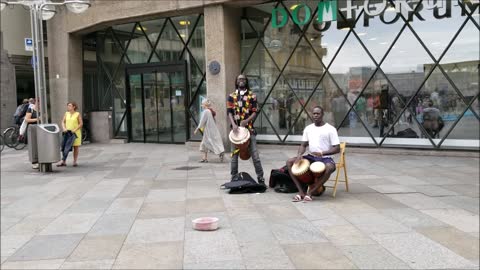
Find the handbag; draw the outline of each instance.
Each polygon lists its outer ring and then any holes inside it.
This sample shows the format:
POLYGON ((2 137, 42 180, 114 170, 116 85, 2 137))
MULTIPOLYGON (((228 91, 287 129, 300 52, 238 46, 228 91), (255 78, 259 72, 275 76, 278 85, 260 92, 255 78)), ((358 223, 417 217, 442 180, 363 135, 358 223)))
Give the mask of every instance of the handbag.
POLYGON ((28 124, 26 120, 27 119, 24 119, 21 125, 19 130, 19 134, 23 136, 25 134, 28 124))

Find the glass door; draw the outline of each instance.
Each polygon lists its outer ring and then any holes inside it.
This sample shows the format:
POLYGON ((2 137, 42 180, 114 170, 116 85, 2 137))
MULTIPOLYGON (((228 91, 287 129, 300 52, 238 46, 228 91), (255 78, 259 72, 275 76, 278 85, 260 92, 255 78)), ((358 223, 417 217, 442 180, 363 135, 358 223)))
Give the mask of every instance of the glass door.
POLYGON ((129 141, 136 142, 161 143, 184 143, 187 139, 188 130, 186 109, 188 102, 186 95, 186 84, 185 63, 180 64, 158 65, 130 65, 126 67, 127 77, 127 101, 128 105, 129 141))

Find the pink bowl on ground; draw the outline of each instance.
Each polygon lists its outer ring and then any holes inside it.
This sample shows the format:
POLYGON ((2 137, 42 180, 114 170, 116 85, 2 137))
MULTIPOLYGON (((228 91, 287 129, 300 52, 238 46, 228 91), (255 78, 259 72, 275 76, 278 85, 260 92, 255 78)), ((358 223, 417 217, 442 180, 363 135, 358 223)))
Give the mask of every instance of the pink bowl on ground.
POLYGON ((218 223, 219 219, 215 217, 201 217, 196 219, 195 219, 192 221, 192 225, 195 230, 206 231, 210 231, 218 229, 218 223))

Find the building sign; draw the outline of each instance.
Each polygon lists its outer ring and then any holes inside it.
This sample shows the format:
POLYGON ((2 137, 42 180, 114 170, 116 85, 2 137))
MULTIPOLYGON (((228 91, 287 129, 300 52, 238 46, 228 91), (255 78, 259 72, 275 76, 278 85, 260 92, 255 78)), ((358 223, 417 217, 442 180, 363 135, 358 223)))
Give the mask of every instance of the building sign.
MULTIPOLYGON (((433 10, 434 17, 438 19, 447 18, 451 18, 452 5, 460 6, 459 2, 463 2, 467 10, 462 8, 462 16, 465 16, 467 12, 475 11, 480 5, 480 0, 425 0, 419 3, 419 0, 397 0, 393 1, 394 6, 390 7, 390 0, 363 0, 363 4, 357 4, 362 1, 346 0, 319 0, 317 4, 318 14, 316 19, 318 23, 327 23, 333 21, 337 21, 338 13, 342 13, 346 20, 354 22, 356 20, 355 16, 364 10, 364 26, 369 26, 369 19, 378 16, 386 24, 392 24, 399 20, 401 15, 409 21, 412 21, 414 17, 421 21, 425 20, 420 13, 424 10, 433 10), (395 18, 386 20, 384 12, 389 8, 394 8, 396 14, 395 18)), ((291 7, 291 13, 293 22, 300 26, 307 24, 312 18, 313 9, 303 3, 291 7)), ((284 27, 288 22, 289 18, 287 10, 282 7, 278 7, 272 9, 272 28, 279 28, 284 27)), ((316 30, 324 31, 328 29, 329 25, 321 29, 316 30)))
POLYGON ((33 51, 33 43, 32 38, 27 38, 23 39, 25 40, 24 45, 25 43, 25 51, 33 51))

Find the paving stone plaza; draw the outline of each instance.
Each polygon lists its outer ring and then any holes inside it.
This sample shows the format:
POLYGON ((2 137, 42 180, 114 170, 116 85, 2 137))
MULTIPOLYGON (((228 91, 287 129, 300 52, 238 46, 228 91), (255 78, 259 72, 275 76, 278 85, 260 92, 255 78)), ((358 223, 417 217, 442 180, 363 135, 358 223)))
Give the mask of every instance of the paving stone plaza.
MULTIPOLYGON (((375 150, 346 152, 351 191, 347 193, 341 185, 334 199, 330 190, 310 203, 291 203, 293 195, 276 193, 270 188, 265 194, 230 195, 218 187, 229 179, 229 162, 220 163, 211 155, 209 163, 197 163, 202 158, 196 147, 180 145, 132 144, 90 144, 81 147, 78 168, 71 167, 71 156, 67 167, 55 168, 53 173, 43 174, 31 169, 26 151, 3 150, 1 157, 1 269, 295 269, 479 269, 479 159, 472 152, 460 157, 419 156, 414 152, 403 155, 377 155, 375 150), (193 231, 190 220, 203 216, 220 217, 220 229, 212 232, 193 231)), ((297 147, 259 145, 260 153, 267 180, 271 169, 281 167, 287 158, 295 155, 297 147)), ((239 169, 255 175, 250 162, 241 161, 239 169)))

